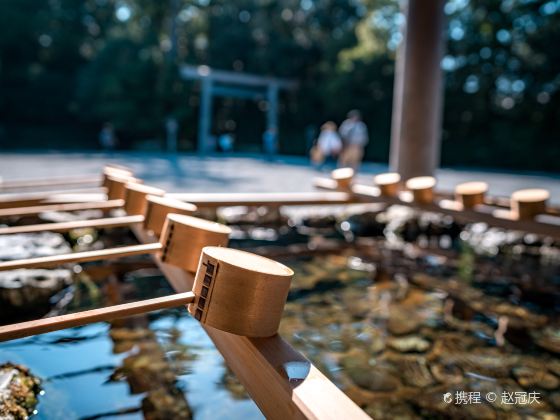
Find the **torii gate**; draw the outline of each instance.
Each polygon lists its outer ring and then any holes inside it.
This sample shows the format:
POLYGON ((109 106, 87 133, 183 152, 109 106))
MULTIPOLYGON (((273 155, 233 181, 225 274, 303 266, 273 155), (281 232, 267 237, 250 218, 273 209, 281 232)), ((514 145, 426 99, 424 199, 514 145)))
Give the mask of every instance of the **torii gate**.
MULTIPOLYGON (((443 32, 445 18, 443 8, 446 0, 408 0, 404 5, 406 17, 404 32, 404 40, 399 49, 396 62, 393 107, 390 159, 391 169, 400 173, 403 180, 420 175, 432 175, 439 163, 443 88, 442 73, 440 65, 443 54, 444 39, 443 32)), ((280 88, 293 89, 297 86, 296 82, 247 74, 213 70, 206 66, 190 66, 186 65, 181 68, 181 75, 187 79, 201 80, 203 85, 201 103, 199 135, 199 152, 203 153, 207 151, 209 133, 211 124, 211 113, 212 97, 217 95, 259 99, 265 96, 269 102, 267 118, 267 127, 277 127, 277 108, 278 92, 280 88), (236 88, 226 85, 242 85, 236 88)))
POLYGON ((297 88, 297 82, 292 80, 261 76, 253 74, 216 70, 204 65, 199 66, 183 65, 180 69, 180 75, 184 78, 190 80, 200 80, 202 85, 199 118, 198 143, 198 153, 203 154, 208 152, 212 115, 212 101, 214 96, 230 97, 257 100, 265 98, 268 103, 267 116, 267 129, 274 128, 278 129, 278 95, 280 89, 293 90, 297 88))

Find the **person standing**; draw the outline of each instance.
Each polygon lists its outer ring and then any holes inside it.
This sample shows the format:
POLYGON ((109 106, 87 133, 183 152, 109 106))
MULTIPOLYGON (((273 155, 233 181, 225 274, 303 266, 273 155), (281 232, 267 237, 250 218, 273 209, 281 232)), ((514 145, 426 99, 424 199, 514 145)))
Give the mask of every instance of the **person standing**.
POLYGON ((230 133, 222 133, 218 138, 218 145, 223 153, 229 153, 233 152, 234 146, 234 138, 232 134, 230 133))
POLYGON ((268 160, 272 160, 277 153, 278 147, 278 135, 276 127, 268 127, 263 134, 263 148, 268 160))
POLYGON ((115 133, 112 123, 104 123, 104 124, 99 134, 99 142, 103 150, 111 151, 116 148, 118 144, 118 140, 115 133))
POLYGON ((347 118, 341 125, 339 131, 343 144, 343 149, 339 159, 339 167, 350 167, 357 170, 361 163, 363 157, 365 146, 369 143, 369 138, 366 124, 362 121, 360 111, 357 110, 353 110, 348 113, 347 118))
POLYGON ((169 152, 177 152, 178 138, 178 133, 179 125, 177 119, 171 116, 167 118, 165 123, 166 133, 166 150, 169 152))
POLYGON ((322 169, 325 164, 335 163, 342 149, 342 142, 338 133, 336 124, 332 121, 328 121, 321 126, 321 131, 317 143, 318 152, 314 163, 317 165, 318 169, 322 169))

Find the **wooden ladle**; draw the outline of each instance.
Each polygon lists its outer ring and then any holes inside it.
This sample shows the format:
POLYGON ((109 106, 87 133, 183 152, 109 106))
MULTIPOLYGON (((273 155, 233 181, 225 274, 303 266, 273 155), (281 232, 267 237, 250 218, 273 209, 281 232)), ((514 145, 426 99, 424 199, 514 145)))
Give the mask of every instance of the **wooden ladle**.
POLYGON ((196 206, 192 204, 170 198, 148 195, 146 198, 146 205, 144 215, 130 215, 96 219, 81 220, 56 223, 46 223, 31 225, 15 226, 0 228, 0 235, 45 232, 66 232, 74 229, 91 228, 109 228, 138 225, 143 225, 144 228, 152 232, 157 236, 160 235, 167 215, 171 213, 189 215, 193 213, 197 210, 196 206))
POLYGON ((4 341, 97 322, 135 315, 155 310, 179 306, 188 304, 188 310, 200 323, 231 333, 251 337, 267 337, 276 334, 287 296, 293 272, 290 268, 272 260, 243 251, 227 248, 210 246, 202 249, 192 291, 169 296, 54 317, 15 324, 0 327, 0 341, 4 341))
POLYGON ((95 261, 144 254, 159 254, 162 261, 172 264, 190 272, 195 271, 200 251, 203 247, 212 245, 223 246, 227 244, 231 229, 225 225, 185 215, 169 214, 165 222, 159 242, 98 250, 10 261, 0 262, 0 271, 28 268, 46 268, 68 263, 95 261))

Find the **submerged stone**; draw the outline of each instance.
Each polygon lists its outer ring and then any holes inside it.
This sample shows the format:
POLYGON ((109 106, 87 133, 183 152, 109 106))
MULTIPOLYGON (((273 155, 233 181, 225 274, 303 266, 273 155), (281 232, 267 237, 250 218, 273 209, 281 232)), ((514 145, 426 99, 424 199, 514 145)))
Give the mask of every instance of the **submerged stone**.
POLYGON ((73 275, 71 271, 66 269, 57 269, 53 270, 39 269, 22 269, 16 270, 0 272, 0 306, 2 309, 0 312, 0 320, 6 322, 11 322, 13 318, 19 319, 25 316, 30 316, 47 312, 51 306, 51 298, 56 294, 73 283, 73 275))
POLYGON ((50 232, 42 232, 38 233, 19 234, 9 235, 0 235, 0 261, 23 259, 49 256, 67 253, 71 252, 71 248, 62 235, 50 232))
POLYGON ((40 385, 40 380, 30 373, 29 369, 23 366, 10 363, 0 364, 0 419, 4 420, 21 419, 25 419, 32 415, 38 402, 37 398, 41 390, 40 385))
POLYGON ((440 364, 436 363, 431 366, 431 372, 435 379, 439 382, 445 384, 458 384, 462 382, 463 378, 463 372, 459 367, 452 364, 440 364))
POLYGON ((231 369, 225 365, 224 373, 220 381, 223 387, 228 390, 228 391, 232 397, 237 400, 246 400, 250 398, 244 386, 240 382, 231 369))
POLYGON ((560 329, 552 327, 547 327, 543 329, 531 332, 532 335, 536 344, 545 349, 554 353, 560 353, 560 329))
POLYGON ((334 229, 337 221, 335 216, 331 215, 326 215, 324 216, 320 215, 312 216, 305 218, 301 222, 303 226, 310 228, 319 229, 334 229))
POLYGON ((396 370, 400 375, 402 382, 410 386, 417 388, 424 388, 435 383, 434 379, 430 372, 426 359, 422 356, 410 355, 403 355, 396 353, 387 353, 384 360, 388 361, 396 370))
POLYGON ((548 372, 544 366, 541 368, 534 368, 525 366, 523 367, 519 367, 513 368, 512 372, 518 383, 524 388, 532 390, 535 388, 541 388, 549 390, 555 390, 560 384, 560 380, 554 375, 548 372))
POLYGON ((388 346, 398 351, 403 353, 412 352, 424 352, 430 348, 431 343, 420 336, 416 335, 412 335, 410 336, 400 337, 389 339, 388 346))
POLYGON ((383 236, 383 232, 385 228, 385 223, 377 221, 377 213, 373 212, 366 212, 364 213, 351 215, 347 219, 340 223, 339 227, 343 233, 351 232, 353 235, 361 237, 374 237, 383 236))
POLYGON ((386 363, 377 363, 373 366, 369 365, 368 359, 368 355, 354 348, 340 359, 340 364, 343 368, 345 373, 354 384, 359 387, 374 392, 384 392, 395 391, 401 387, 401 383, 392 367, 386 363))
POLYGON ((397 402, 393 401, 375 401, 364 408, 364 411, 373 418, 377 420, 387 419, 390 420, 396 419, 403 420, 414 420, 418 418, 417 414, 409 405, 402 401, 397 402))
POLYGON ((399 312, 395 310, 391 310, 391 315, 388 321, 387 327, 390 332, 395 335, 403 335, 410 334, 417 331, 420 328, 421 322, 413 313, 409 313, 399 312))

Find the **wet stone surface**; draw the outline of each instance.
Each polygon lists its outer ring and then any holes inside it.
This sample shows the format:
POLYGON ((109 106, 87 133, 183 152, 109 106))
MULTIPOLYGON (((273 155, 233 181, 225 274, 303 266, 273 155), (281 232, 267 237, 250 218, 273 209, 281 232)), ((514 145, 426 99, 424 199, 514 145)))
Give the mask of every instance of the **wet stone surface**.
POLYGON ((73 273, 67 269, 55 269, 51 270, 35 269, 27 270, 16 270, 0 272, 0 306, 2 309, 0 313, 0 322, 6 323, 11 322, 23 316, 31 316, 48 312, 52 305, 51 299, 56 294, 69 286, 73 283, 73 273))
POLYGON ((38 396, 41 391, 40 380, 31 373, 26 367, 9 363, 4 363, 0 365, 0 419, 5 420, 16 420, 25 419, 32 415, 38 402, 38 396))
POLYGON ((50 256, 67 253, 71 251, 71 247, 61 234, 46 232, 40 232, 42 233, 28 234, 0 235, 0 261, 2 261, 50 256))
MULTIPOLYGON (((560 387, 559 360, 556 355, 560 350, 560 262, 558 244, 549 239, 491 229, 481 225, 462 226, 436 215, 420 215, 397 211, 338 221, 332 230, 356 245, 354 249, 341 249, 335 253, 281 260, 296 271, 280 331, 295 347, 304 353, 370 415, 377 419, 416 418, 557 418, 560 387), (540 398, 538 403, 515 405, 486 401, 468 406, 445 403, 442 396, 458 391, 489 393, 537 392, 540 398), (384 222, 383 234, 370 227, 384 222), (365 246, 360 246, 363 236, 373 237, 365 246)), ((326 227, 318 221, 306 221, 307 226, 326 227)))

